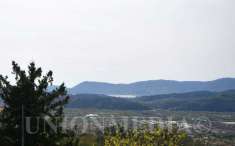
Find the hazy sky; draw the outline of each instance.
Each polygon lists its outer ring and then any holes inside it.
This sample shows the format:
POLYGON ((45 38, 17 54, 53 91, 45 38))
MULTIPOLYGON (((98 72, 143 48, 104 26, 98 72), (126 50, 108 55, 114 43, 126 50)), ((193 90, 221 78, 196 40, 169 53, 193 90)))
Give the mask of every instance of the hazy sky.
POLYGON ((0 0, 0 73, 9 75, 11 71, 11 60, 15 60, 25 67, 30 61, 34 61, 45 70, 54 70, 56 83, 64 81, 68 86, 72 86, 78 83, 86 80, 114 82, 115 83, 152 79, 201 80, 210 80, 222 77, 235 77, 235 0, 0 0))

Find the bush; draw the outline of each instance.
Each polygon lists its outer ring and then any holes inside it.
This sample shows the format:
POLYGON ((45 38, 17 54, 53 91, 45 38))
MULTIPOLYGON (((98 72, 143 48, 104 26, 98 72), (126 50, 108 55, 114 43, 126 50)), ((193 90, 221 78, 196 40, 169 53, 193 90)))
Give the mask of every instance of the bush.
POLYGON ((109 128, 106 129, 104 135, 104 145, 107 146, 179 146, 183 145, 184 140, 187 138, 187 134, 185 132, 181 131, 175 126, 170 130, 169 128, 160 128, 159 126, 155 126, 154 129, 150 130, 145 126, 142 127, 144 128, 133 130, 132 129, 125 131, 123 127, 118 126, 117 127, 113 127, 109 128))

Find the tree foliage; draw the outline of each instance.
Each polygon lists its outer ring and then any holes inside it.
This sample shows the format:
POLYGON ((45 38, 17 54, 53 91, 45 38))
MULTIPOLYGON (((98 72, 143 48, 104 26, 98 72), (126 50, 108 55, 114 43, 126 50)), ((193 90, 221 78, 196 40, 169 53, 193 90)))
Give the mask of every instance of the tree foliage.
POLYGON ((21 69, 21 68, 17 63, 13 61, 12 64, 12 73, 15 78, 15 83, 11 84, 8 80, 7 76, 5 77, 0 74, 0 96, 4 102, 4 106, 0 116, 0 121, 2 125, 0 133, 1 141, 5 143, 9 146, 20 146, 22 142, 22 139, 24 139, 25 146, 46 146, 50 145, 51 146, 56 145, 56 139, 59 139, 61 134, 61 126, 57 127, 56 126, 56 130, 51 128, 51 127, 45 119, 45 117, 53 124, 58 124, 62 122, 63 118, 63 109, 69 98, 66 94, 66 89, 63 83, 57 88, 50 92, 48 92, 48 86, 52 85, 53 81, 53 75, 52 71, 50 71, 44 75, 42 75, 42 68, 37 68, 33 62, 29 64, 27 71, 21 69), (31 117, 30 128, 36 130, 37 129, 39 131, 33 134, 27 133, 23 127, 27 127, 25 117, 31 117), (23 117, 24 114, 24 120, 23 117))
POLYGON ((184 141, 187 137, 186 133, 181 131, 175 126, 170 130, 169 128, 160 128, 159 126, 155 126, 154 129, 150 130, 144 126, 142 128, 134 130, 132 129, 125 131, 122 127, 116 126, 118 127, 112 127, 105 130, 104 139, 105 139, 104 144, 106 146, 182 146, 184 141))

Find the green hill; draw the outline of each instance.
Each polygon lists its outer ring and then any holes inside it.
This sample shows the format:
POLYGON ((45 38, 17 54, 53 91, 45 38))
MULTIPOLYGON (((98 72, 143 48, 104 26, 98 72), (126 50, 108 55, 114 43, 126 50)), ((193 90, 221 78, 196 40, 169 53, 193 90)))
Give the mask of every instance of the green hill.
POLYGON ((104 95, 86 94, 78 94, 80 95, 71 96, 71 100, 69 104, 68 103, 67 108, 92 108, 103 109, 122 110, 145 110, 150 109, 146 106, 142 105, 142 103, 123 98, 118 98, 104 95))
POLYGON ((122 110, 138 110, 161 109, 173 110, 196 111, 205 111, 228 112, 235 112, 235 90, 228 90, 230 91, 218 92, 214 92, 204 91, 184 93, 174 94, 167 94, 150 96, 138 97, 134 99, 129 99, 113 97, 104 95, 88 94, 82 94, 76 95, 71 96, 71 100, 67 107, 68 108, 90 108, 99 109, 122 110))
POLYGON ((205 91, 195 92, 176 94, 171 94, 159 95, 151 96, 139 97, 134 100, 137 101, 151 108, 166 109, 175 110, 196 111, 207 111, 228 112, 235 112, 235 90, 228 90, 230 91, 218 92, 211 92, 205 91))

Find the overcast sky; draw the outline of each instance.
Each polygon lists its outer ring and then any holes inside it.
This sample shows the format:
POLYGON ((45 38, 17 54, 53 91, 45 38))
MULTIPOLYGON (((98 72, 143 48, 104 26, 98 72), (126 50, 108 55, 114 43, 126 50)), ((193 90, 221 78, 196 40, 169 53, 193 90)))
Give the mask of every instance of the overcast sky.
POLYGON ((211 80, 222 77, 235 77, 235 0, 0 0, 0 73, 6 75, 10 75, 11 69, 11 60, 15 60, 21 65, 25 67, 31 61, 35 61, 37 65, 42 66, 44 70, 53 70, 55 75, 56 84, 64 81, 69 87, 86 80, 111 82, 118 83, 125 83, 142 80, 155 79, 198 80, 211 80))

